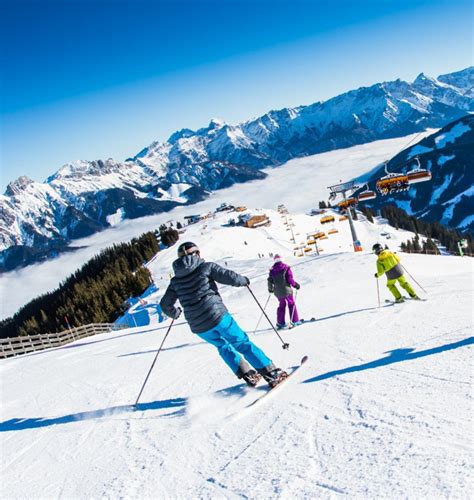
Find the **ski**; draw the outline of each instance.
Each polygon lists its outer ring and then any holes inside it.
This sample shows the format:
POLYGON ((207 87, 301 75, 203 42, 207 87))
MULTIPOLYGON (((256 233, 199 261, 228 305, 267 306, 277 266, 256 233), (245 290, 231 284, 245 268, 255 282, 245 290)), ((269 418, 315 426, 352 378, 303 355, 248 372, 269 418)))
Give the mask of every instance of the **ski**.
POLYGON ((307 320, 305 319, 298 320, 300 321, 296 324, 296 322, 294 323, 290 323, 287 325, 283 327, 277 327, 278 330, 285 330, 292 329, 303 324, 312 322, 316 321, 316 318, 313 317, 307 320))
MULTIPOLYGON (((294 328, 303 324, 309 323, 317 321, 317 319, 313 317, 307 320, 305 319, 301 319, 299 324, 298 325, 294 324, 288 324, 282 327, 276 326, 276 329, 279 331, 286 330, 290 330, 294 328)), ((260 333, 270 331, 274 328, 271 327, 270 328, 266 328, 259 330, 256 331, 256 333, 260 333)))
POLYGON ((299 365, 289 372, 287 377, 281 380, 278 384, 271 388, 269 387, 267 391, 252 402, 247 405, 246 409, 254 407, 260 402, 265 399, 272 394, 279 388, 285 385, 294 375, 299 369, 304 366, 308 359, 306 354, 301 360, 299 365))
POLYGON ((424 298, 422 298, 414 299, 410 297, 403 297, 405 301, 399 302, 389 299, 385 299, 385 302, 389 304, 393 304, 395 305, 402 304, 407 301, 419 302, 423 302, 428 300, 424 298))
POLYGON ((401 302, 398 302, 394 300, 389 299, 385 299, 385 303, 395 305, 403 304, 404 302, 405 301, 401 302))
POLYGON ((289 329, 291 329, 295 327, 300 326, 303 324, 312 322, 316 321, 316 318, 313 317, 309 319, 300 319, 300 320, 298 324, 295 324, 293 323, 288 326, 289 329))

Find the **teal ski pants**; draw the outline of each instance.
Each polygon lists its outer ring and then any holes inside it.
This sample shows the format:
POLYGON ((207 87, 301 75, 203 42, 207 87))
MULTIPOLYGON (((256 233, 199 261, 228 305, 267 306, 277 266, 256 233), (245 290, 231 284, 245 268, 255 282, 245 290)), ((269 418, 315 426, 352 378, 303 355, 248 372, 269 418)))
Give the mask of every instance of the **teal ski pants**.
POLYGON ((251 369, 248 363, 258 370, 266 367, 272 365, 272 361, 266 356, 264 352, 253 343, 228 312, 215 327, 205 332, 197 334, 202 339, 216 347, 221 357, 235 374, 241 375, 251 369))

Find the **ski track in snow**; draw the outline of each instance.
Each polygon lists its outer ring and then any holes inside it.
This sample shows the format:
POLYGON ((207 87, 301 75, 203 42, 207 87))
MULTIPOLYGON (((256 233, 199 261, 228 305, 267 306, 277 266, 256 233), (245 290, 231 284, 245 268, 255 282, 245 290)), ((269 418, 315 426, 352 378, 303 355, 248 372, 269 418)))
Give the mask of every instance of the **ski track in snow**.
MULTIPOLYGON (((472 490, 472 320, 473 262, 466 258, 402 254, 402 262, 428 291, 428 301, 378 307, 374 273, 375 257, 368 252, 352 254, 348 222, 334 223, 339 232, 321 243, 321 256, 292 257, 293 245, 278 213, 268 210, 273 225, 260 230, 228 229, 221 227, 228 215, 187 228, 186 239, 198 242, 206 259, 215 260, 251 277, 251 288, 263 303, 267 299, 266 278, 271 259, 256 256, 262 251, 280 253, 292 265, 296 280, 302 284, 296 300, 301 316, 317 320, 280 333, 291 349, 283 351, 276 336, 263 320, 254 339, 279 366, 292 367, 307 353, 309 361, 288 385, 247 412, 246 407, 262 392, 242 385, 221 361, 213 347, 192 336, 185 322, 178 322, 165 345, 136 410, 132 406, 168 324, 155 328, 138 328, 91 337, 63 347, 3 361, 0 366, 3 383, 0 434, 2 441, 3 498, 244 499, 277 498, 467 498, 472 490)), ((221 294, 241 326, 252 333, 261 313, 245 288, 220 287, 221 294)), ((160 252, 149 266, 158 285, 166 283, 175 248, 160 252)), ((361 219, 355 224, 364 248, 370 248, 386 227, 385 222, 371 224, 361 219)), ((294 215, 297 240, 318 226, 318 217, 294 215)), ((391 229, 391 248, 413 235, 391 229)), ((389 296, 384 279, 379 280, 381 300, 389 296)), ((271 299, 267 311, 274 320, 277 300, 271 299)))

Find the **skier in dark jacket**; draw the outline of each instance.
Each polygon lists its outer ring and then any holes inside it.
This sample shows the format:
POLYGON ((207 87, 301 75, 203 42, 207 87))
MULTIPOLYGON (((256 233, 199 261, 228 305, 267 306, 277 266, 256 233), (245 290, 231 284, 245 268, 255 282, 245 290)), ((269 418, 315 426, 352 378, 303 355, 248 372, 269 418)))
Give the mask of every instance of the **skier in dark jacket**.
POLYGON ((288 305, 290 323, 293 325, 299 325, 300 323, 292 288, 299 289, 300 285, 295 281, 290 266, 282 262, 280 255, 276 254, 274 258, 274 264, 270 270, 268 281, 268 291, 275 294, 279 301, 279 305, 277 309, 277 327, 282 328, 286 327, 285 316, 286 305, 288 305))
POLYGON ((174 305, 178 299, 184 310, 184 315, 193 333, 216 347, 222 358, 238 378, 243 378, 248 385, 255 386, 262 376, 272 387, 288 374, 276 367, 263 351, 250 341, 247 335, 239 326, 228 311, 222 300, 215 282, 238 287, 249 285, 249 279, 212 262, 205 262, 200 256, 199 248, 193 242, 187 242, 180 245, 178 249, 178 259, 173 262, 174 275, 160 303, 163 311, 167 316, 176 319, 180 316, 182 309, 174 305))

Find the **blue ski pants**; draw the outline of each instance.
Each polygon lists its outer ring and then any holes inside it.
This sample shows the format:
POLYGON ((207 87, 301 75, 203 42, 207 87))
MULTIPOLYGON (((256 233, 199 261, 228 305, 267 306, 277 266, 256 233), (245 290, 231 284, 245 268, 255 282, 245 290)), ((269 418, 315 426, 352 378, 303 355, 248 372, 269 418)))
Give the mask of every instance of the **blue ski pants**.
POLYGON ((246 360, 256 369, 259 370, 273 364, 272 361, 265 355, 263 351, 254 344, 228 312, 215 327, 205 332, 197 334, 200 338, 217 347, 219 354, 233 372, 240 376, 244 373, 251 369, 246 360))

